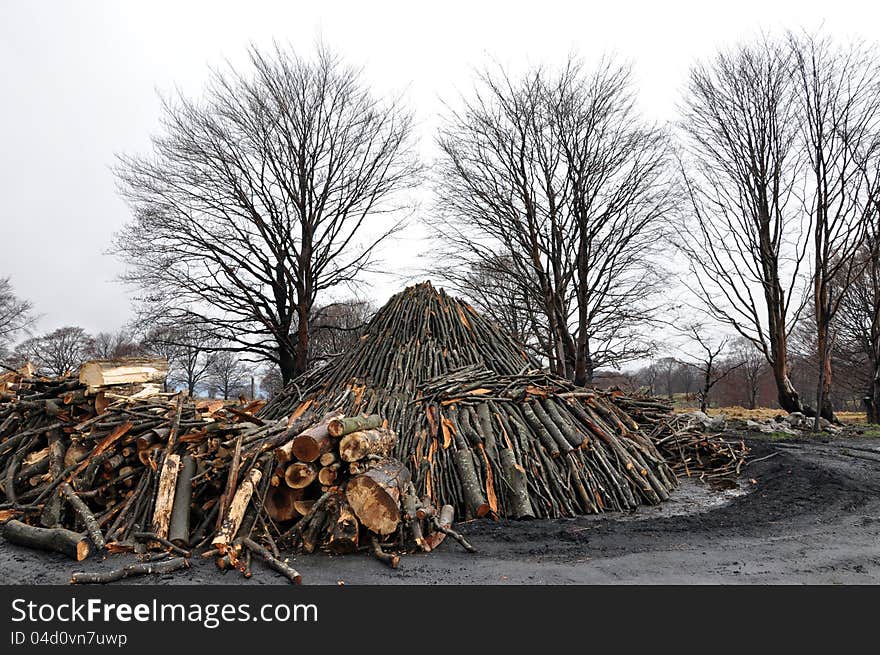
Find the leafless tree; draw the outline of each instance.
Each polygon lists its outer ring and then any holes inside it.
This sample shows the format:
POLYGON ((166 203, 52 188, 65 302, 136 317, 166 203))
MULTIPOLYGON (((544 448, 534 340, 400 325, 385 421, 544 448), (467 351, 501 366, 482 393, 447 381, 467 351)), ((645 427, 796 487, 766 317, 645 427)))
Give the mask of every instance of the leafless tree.
POLYGON ((88 357, 94 359, 114 359, 139 356, 145 353, 144 345, 137 342, 128 331, 123 329, 113 332, 100 332, 92 337, 88 357))
POLYGON ((261 392, 265 397, 270 399, 276 394, 281 391, 283 387, 283 383, 279 369, 274 365, 269 367, 264 371, 259 383, 261 392))
POLYGON ((790 34, 789 38, 800 110, 800 131, 808 172, 802 204, 812 223, 812 302, 818 359, 817 408, 815 426, 818 430, 820 414, 829 420, 835 419, 830 397, 832 379, 832 341, 830 327, 850 285, 859 278, 866 261, 856 255, 862 247, 869 232, 871 209, 871 190, 866 184, 864 159, 872 155, 872 146, 880 129, 880 63, 875 52, 860 44, 841 48, 825 37, 790 34))
POLYGON ((357 343, 366 324, 375 312, 375 307, 369 301, 347 300, 328 304, 314 309, 310 330, 311 338, 311 360, 317 362, 325 361, 348 350, 357 343))
POLYGON ((668 356, 655 361, 654 365, 658 373, 658 377, 663 381, 666 394, 669 400, 673 400, 677 379, 677 374, 679 370, 680 364, 676 357, 668 356))
POLYGON ((32 337, 19 344, 15 350, 15 354, 18 359, 24 361, 30 361, 40 373, 56 376, 60 376, 77 372, 81 364, 89 358, 89 353, 92 348, 92 339, 83 328, 74 326, 65 326, 48 333, 32 337))
POLYGON ((749 340, 739 337, 732 342, 732 351, 731 356, 733 360, 740 363, 739 372, 745 385, 745 389, 748 409, 756 409, 757 401, 761 386, 761 381, 767 369, 767 362, 763 356, 749 340))
POLYGON ((207 381, 213 395, 221 397, 225 400, 245 392, 250 380, 250 372, 234 352, 226 351, 221 351, 213 354, 208 362, 207 371, 207 381))
MULTIPOLYGON (((598 366, 615 365, 646 355, 649 349, 636 331, 654 316, 652 300, 660 282, 653 256, 670 198, 666 179, 667 145, 663 133, 643 123, 636 112, 629 69, 607 61, 590 73, 574 58, 559 73, 537 68, 515 79, 502 70, 481 73, 474 93, 446 117, 437 140, 441 151, 437 204, 447 219, 441 233, 449 245, 443 252, 445 277, 470 295, 480 278, 490 277, 495 288, 475 295, 478 303, 491 305, 505 289, 515 289, 530 317, 520 330, 535 338, 553 372, 586 383, 598 366)), ((503 306, 493 313, 511 318, 503 306)))
POLYGON ((534 288, 534 284, 523 284, 510 255, 504 255, 470 262, 467 270, 454 272, 456 288, 467 297, 479 311, 492 319, 538 359, 545 358, 551 341, 544 322, 540 320, 541 310, 527 289, 534 288))
POLYGON ((684 332, 689 338, 693 351, 684 362, 697 371, 700 379, 700 389, 698 393, 701 411, 707 411, 712 390, 716 385, 736 370, 743 366, 745 362, 724 357, 730 340, 726 337, 714 338, 704 325, 697 324, 690 324, 684 332))
POLYGON ((201 324, 190 324, 182 323, 174 327, 155 327, 147 330, 143 339, 145 349, 154 355, 164 357, 169 363, 169 374, 165 386, 184 386, 192 397, 207 379, 213 357, 217 356, 219 344, 212 336, 201 329, 201 324))
POLYGON ((805 410, 789 375, 788 336, 803 306, 803 294, 799 293, 799 273, 807 248, 805 217, 796 211, 793 191, 799 175, 797 116, 790 52, 783 44, 765 40, 719 54, 711 62, 693 67, 682 107, 681 131, 683 136, 682 173, 689 202, 676 245, 687 257, 691 269, 683 283, 692 290, 712 319, 728 326, 755 346, 763 355, 773 372, 780 406, 788 412, 805 410))
POLYGON ((2 355, 6 348, 11 344, 18 334, 30 326, 34 319, 31 303, 16 296, 9 278, 0 278, 0 355, 2 355))
POLYGON ((417 180, 419 168, 411 148, 411 115, 397 102, 379 100, 370 92, 360 71, 347 66, 322 46, 311 60, 278 46, 270 53, 251 47, 248 69, 213 71, 203 99, 195 100, 180 96, 164 102, 163 133, 153 139, 152 155, 120 157, 116 172, 122 193, 133 209, 133 220, 116 236, 115 249, 131 267, 125 278, 139 287, 152 313, 200 323, 202 330, 226 345, 278 364, 285 382, 307 369, 312 310, 326 291, 352 282, 374 262, 377 246, 401 224, 407 204, 404 191, 417 180))

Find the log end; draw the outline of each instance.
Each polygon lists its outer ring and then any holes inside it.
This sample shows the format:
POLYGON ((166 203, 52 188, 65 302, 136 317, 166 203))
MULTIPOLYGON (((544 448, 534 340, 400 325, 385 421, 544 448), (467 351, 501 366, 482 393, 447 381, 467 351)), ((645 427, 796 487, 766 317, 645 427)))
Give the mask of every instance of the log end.
POLYGON ((83 539, 77 543, 75 552, 77 561, 82 561, 86 559, 90 556, 92 552, 92 548, 90 543, 87 539, 83 539))

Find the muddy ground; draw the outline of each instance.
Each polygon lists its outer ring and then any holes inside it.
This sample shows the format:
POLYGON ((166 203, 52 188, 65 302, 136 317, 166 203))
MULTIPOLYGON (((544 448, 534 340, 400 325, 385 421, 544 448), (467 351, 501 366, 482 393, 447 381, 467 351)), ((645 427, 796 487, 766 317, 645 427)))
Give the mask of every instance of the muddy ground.
MULTIPOLYGON (((470 556, 448 540, 435 553, 402 557, 399 570, 393 571, 366 555, 335 557, 324 555, 298 556, 292 562, 308 584, 430 584, 701 583, 808 583, 831 584, 880 583, 880 440, 850 437, 830 439, 802 439, 773 442, 757 438, 747 439, 754 461, 746 467, 737 490, 720 492, 686 479, 669 502, 626 515, 614 514, 563 520, 473 522, 459 527, 480 552, 470 556)), ((75 563, 53 554, 44 554, 0 543, 0 566, 7 584, 65 584, 73 570, 102 570, 132 562, 129 555, 75 563)), ((125 583, 205 584, 210 583, 279 584, 287 582, 256 563, 253 577, 246 581, 237 573, 222 574, 210 563, 195 561, 192 569, 159 578, 133 579, 125 583)))

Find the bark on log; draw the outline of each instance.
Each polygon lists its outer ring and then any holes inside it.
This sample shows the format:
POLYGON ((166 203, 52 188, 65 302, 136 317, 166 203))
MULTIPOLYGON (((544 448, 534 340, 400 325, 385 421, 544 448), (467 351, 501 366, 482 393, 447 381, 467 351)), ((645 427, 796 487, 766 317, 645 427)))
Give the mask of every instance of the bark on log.
POLYGON ((326 548, 331 552, 338 554, 352 553, 357 551, 359 538, 359 523, 344 495, 338 494, 336 501, 336 511, 334 521, 330 528, 330 536, 326 548))
POLYGON ((115 360, 94 360, 84 363, 80 369, 79 379, 81 383, 93 388, 112 385, 129 384, 164 383, 169 368, 167 360, 159 358, 124 358, 115 360))
POLYGON ((61 528, 42 528, 28 525, 14 519, 7 522, 3 528, 3 535, 6 540, 15 544, 32 548, 58 552, 78 561, 86 559, 92 552, 91 544, 86 536, 61 528))
POLYGON ((187 547, 191 544, 189 538, 190 528, 190 518, 192 498, 192 479, 196 469, 196 462, 191 456, 187 455, 182 458, 182 464, 177 479, 169 527, 168 540, 177 546, 187 547))
POLYGON ((517 464, 514 451, 509 448, 503 448, 498 451, 505 480, 510 484, 507 491, 508 511, 511 517, 517 519, 535 517, 528 492, 525 471, 517 464))
MULTIPOLYGON (((55 429, 50 432, 48 437, 49 445, 49 470, 52 480, 59 479, 64 468, 65 454, 65 448, 60 429, 55 429)), ((61 501, 60 494, 52 494, 46 503, 40 518, 41 525, 45 527, 53 527, 59 524, 61 512, 61 501)))
POLYGON ((270 568, 283 575, 294 584, 301 584, 302 576, 294 569, 279 559, 273 556, 266 548, 249 538, 245 538, 242 543, 253 553, 265 561, 270 568))
POLYGON ((453 460, 458 472, 468 511, 472 517, 481 518, 490 512, 491 508, 485 497, 484 493, 477 476, 472 452, 470 448, 463 448, 453 452, 453 460))
POLYGON ((385 456, 389 455, 397 442, 397 436, 395 432, 386 428, 373 429, 353 432, 343 437, 339 444, 339 450, 340 458, 346 462, 354 462, 370 455, 385 456))
POLYGON ((254 491, 262 476, 261 471, 254 466, 249 472, 244 480, 236 491, 227 513, 216 536, 212 541, 212 545, 216 547, 223 554, 232 542, 241 524, 246 510, 254 491))
MULTIPOLYGON (((436 524, 447 529, 451 528, 454 518, 454 508, 450 505, 444 505, 436 518, 436 524)), ((430 550, 435 549, 446 539, 447 533, 439 529, 436 529, 426 537, 426 543, 430 550)))
POLYGON ((328 424, 328 431, 330 435, 335 438, 340 438, 353 432, 374 429, 382 426, 383 420, 381 416, 375 414, 371 415, 333 418, 328 424))
POLYGON ((135 576, 153 574, 164 574, 188 567, 188 561, 182 557, 169 560, 128 565, 122 568, 102 573, 74 573, 71 578, 71 584, 104 584, 135 576))
POLYGON ((292 455, 302 462, 313 462, 319 459, 321 455, 331 450, 335 444, 335 440, 329 435, 328 428, 330 421, 339 415, 328 417, 297 435, 292 441, 291 450, 292 455))
POLYGON ((82 520, 93 543, 98 550, 103 549, 106 544, 97 521, 83 500, 78 497, 76 493, 69 483, 64 482, 60 488, 65 498, 75 510, 82 520))
POLYGON ((356 516, 365 527, 380 535, 392 534, 400 521, 400 507, 401 490, 411 478, 409 470, 399 460, 385 459, 378 462, 364 473, 352 478, 346 486, 346 497, 356 516))

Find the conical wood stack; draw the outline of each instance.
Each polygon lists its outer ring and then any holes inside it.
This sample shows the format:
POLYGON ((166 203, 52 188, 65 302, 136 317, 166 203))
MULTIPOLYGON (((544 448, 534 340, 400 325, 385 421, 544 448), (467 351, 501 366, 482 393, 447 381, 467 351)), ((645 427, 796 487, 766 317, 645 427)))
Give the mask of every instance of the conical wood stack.
POLYGON ((395 295, 374 317, 357 347, 294 381, 261 412, 262 418, 277 419, 308 410, 321 415, 336 409, 348 416, 379 414, 399 433, 393 455, 409 466, 418 497, 427 496, 435 506, 454 505, 457 516, 556 517, 623 509, 664 501, 675 484, 675 476, 651 442, 638 429, 638 424, 603 392, 574 387, 568 381, 545 374, 515 341, 467 304, 424 282, 395 295))

